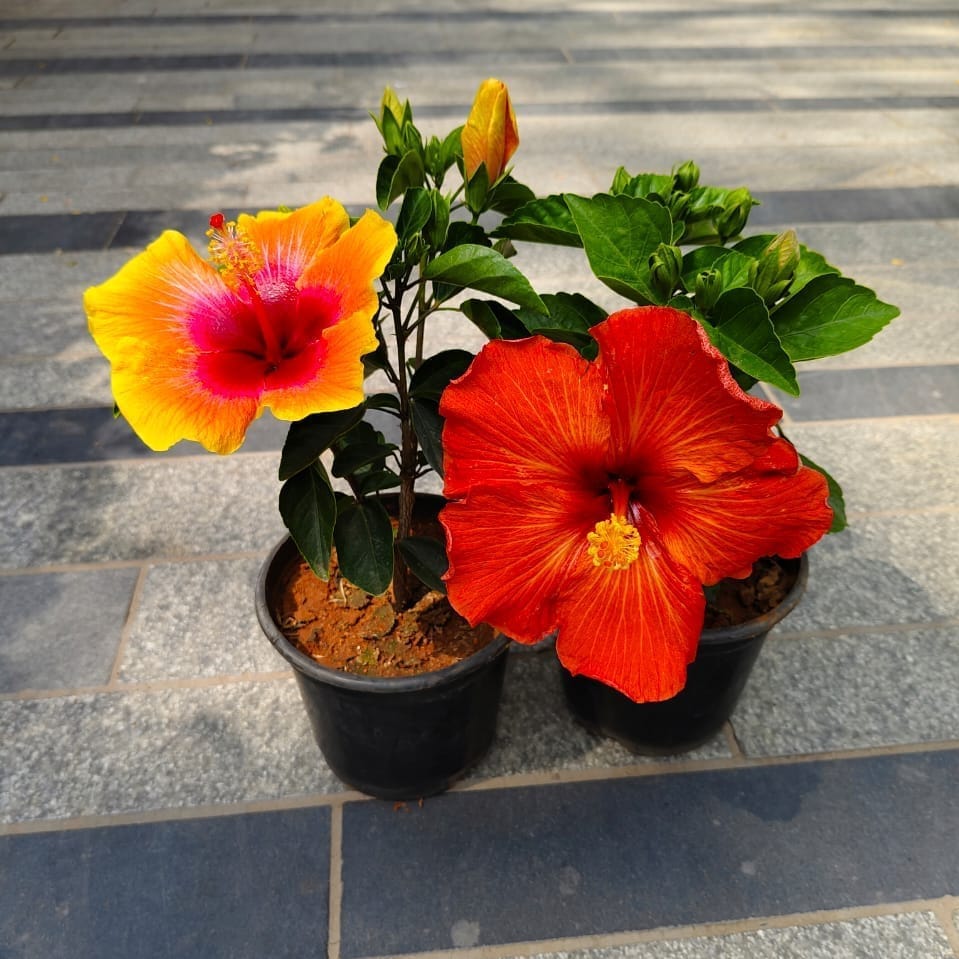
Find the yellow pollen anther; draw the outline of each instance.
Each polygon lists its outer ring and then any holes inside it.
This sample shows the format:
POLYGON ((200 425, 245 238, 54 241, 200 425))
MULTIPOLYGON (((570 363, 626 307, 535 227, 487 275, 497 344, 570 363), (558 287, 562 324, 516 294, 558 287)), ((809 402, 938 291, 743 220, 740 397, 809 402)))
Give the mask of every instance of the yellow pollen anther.
POLYGON ((226 221, 220 213, 210 219, 210 228, 206 234, 209 239, 208 247, 211 259, 227 283, 234 287, 252 284, 252 277, 263 265, 263 261, 256 248, 244 231, 238 228, 235 221, 226 221))
POLYGON ((609 519, 597 522, 593 531, 587 534, 588 547, 587 552, 595 565, 617 570, 626 569, 638 558, 641 536, 638 530, 626 520, 612 514, 609 519))

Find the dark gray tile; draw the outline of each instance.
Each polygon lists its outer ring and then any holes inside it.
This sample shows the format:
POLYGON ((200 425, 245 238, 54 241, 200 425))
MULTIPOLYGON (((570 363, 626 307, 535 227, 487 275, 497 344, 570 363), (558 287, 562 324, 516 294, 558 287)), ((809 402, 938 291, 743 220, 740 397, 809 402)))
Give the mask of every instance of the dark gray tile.
POLYGON ((39 215, 21 214, 0 216, 0 255, 23 253, 105 249, 109 244, 124 214, 114 211, 93 213, 75 214, 43 214, 39 215))
POLYGON ((805 371, 800 374, 801 395, 793 398, 770 386, 769 391, 773 399, 791 418, 802 421, 959 413, 959 365, 940 365, 838 370, 805 371))
MULTIPOLYGON (((152 458, 158 455, 141 441, 122 418, 115 419, 111 408, 94 407, 68 410, 35 410, 0 413, 0 466, 92 462, 96 461, 152 458)), ((272 416, 264 416, 252 423, 241 448, 243 452, 260 452, 281 450, 289 424, 275 420, 272 416)), ((199 444, 187 441, 176 444, 165 456, 195 455, 204 451, 199 444)))
POLYGON ((0 692, 100 685, 108 682, 138 573, 137 569, 105 569, 88 572, 58 573, 0 577, 0 607, 4 615, 4 626, 0 638, 0 692))
POLYGON ((397 809, 386 803, 349 804, 344 808, 342 956, 386 956, 401 953, 712 922, 941 897, 959 892, 959 861, 949 840, 959 828, 959 805, 954 801, 959 750, 517 789, 457 793, 397 809))
POLYGON ((327 808, 28 835, 0 837, 0 954, 9 959, 149 959, 165 955, 181 959, 262 959, 266 956, 294 959, 325 953, 328 931, 330 817, 327 808))
POLYGON ((927 187, 839 189, 781 191, 763 191, 760 196, 762 203, 750 213, 750 224, 754 226, 785 223, 836 222, 852 222, 932 220, 959 217, 959 186, 929 186, 927 187))

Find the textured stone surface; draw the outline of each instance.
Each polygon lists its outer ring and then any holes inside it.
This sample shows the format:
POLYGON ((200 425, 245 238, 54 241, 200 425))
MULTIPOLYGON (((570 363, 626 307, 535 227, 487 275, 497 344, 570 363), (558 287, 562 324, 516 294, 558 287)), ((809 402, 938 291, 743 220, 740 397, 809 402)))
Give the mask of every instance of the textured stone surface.
POLYGON ((925 513, 855 517, 847 531, 824 538, 811 551, 808 590, 797 608, 775 629, 780 633, 838 629, 854 626, 933 622, 954 619, 959 613, 959 589, 953 571, 959 567, 959 513, 925 513))
POLYGON ((0 701, 0 722, 5 731, 0 750, 0 821, 11 822, 270 799, 306 794, 338 792, 345 788, 329 772, 312 738, 297 688, 292 679, 192 688, 90 695, 49 699, 0 701))
POLYGON ((861 918, 815 925, 763 929, 721 936, 672 940, 562 952, 537 953, 530 959, 875 959, 880 956, 887 959, 952 959, 953 953, 934 915, 927 912, 861 918))
POLYGON ((153 680, 286 670, 286 664, 263 635, 254 612, 254 587, 261 563, 257 559, 215 562, 170 564, 150 567, 145 581, 137 614, 128 638, 118 678, 122 682, 148 682, 153 680))
POLYGON ((138 571, 129 568, 0 577, 0 607, 3 611, 4 626, 0 641, 0 693, 101 685, 109 680, 138 571))
POLYGON ((959 739, 959 687, 954 680, 959 673, 959 626, 886 633, 869 633, 820 638, 777 639, 766 643, 731 722, 738 740, 748 756, 794 754, 959 739))
POLYGON ((264 553, 280 538, 282 527, 275 502, 280 487, 275 477, 278 459, 274 454, 253 454, 222 458, 206 455, 194 458, 158 457, 148 462, 81 467, 49 467, 29 471, 11 470, 0 489, 0 514, 13 519, 0 530, 0 565, 8 567, 32 566, 55 562, 99 562, 115 559, 164 558, 214 552, 258 551, 264 553))

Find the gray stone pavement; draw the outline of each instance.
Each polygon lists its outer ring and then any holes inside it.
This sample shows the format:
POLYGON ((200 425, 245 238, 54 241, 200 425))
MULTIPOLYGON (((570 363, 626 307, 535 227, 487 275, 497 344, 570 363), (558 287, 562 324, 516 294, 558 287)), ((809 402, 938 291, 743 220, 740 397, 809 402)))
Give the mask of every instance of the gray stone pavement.
MULTIPOLYGON (((704 10, 698 3, 581 2, 557 8, 536 0, 493 6, 453 2, 167 2, 7 0, 0 10, 0 688, 0 957, 262 956, 664 959, 675 957, 959 957, 959 821, 947 773, 959 752, 959 287, 959 19, 954 2, 735 2, 704 10), (694 157, 708 182, 748 185, 762 199, 757 229, 797 226, 802 240, 902 310, 902 317, 858 352, 808 365, 817 393, 785 404, 789 436, 844 483, 851 528, 814 548, 809 593, 767 644, 742 702, 722 735, 686 757, 643 760, 578 728, 566 714, 550 652, 512 655, 497 741, 487 760, 448 796, 399 811, 346 791, 318 757, 288 671, 262 638, 252 610, 251 580, 282 529, 276 510, 277 433, 264 421, 262 444, 223 459, 190 451, 145 457, 92 417, 110 409, 109 369, 88 338, 79 298, 134 253, 117 230, 172 215, 302 204, 328 192, 352 207, 372 206, 378 135, 367 117, 387 83, 414 103, 424 132, 444 132, 464 119, 478 82, 491 74, 508 81, 520 121, 516 174, 539 192, 605 189, 616 166, 660 171, 694 157), (269 910, 284 902, 265 866, 310 825, 315 858, 284 857, 294 911, 280 924, 269 910), (652 843, 637 860, 617 859, 620 835, 652 843), (463 816, 473 842, 432 846, 463 816), (371 909, 362 897, 386 876, 393 883, 371 909), (654 843, 688 818, 689 841, 654 843), (407 893, 419 879, 433 900, 407 893)), ((524 247, 519 261, 540 290, 579 289, 611 308, 619 301, 587 275, 580 252, 524 247)), ((435 347, 480 345, 479 333, 451 316, 432 332, 435 347)))

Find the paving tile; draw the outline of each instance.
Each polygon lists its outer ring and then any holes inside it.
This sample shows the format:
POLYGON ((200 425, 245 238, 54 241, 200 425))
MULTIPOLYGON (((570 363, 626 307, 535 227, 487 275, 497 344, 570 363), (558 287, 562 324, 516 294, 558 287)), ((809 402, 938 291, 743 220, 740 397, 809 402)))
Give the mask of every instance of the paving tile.
MULTIPOLYGON (((144 444, 122 418, 114 418, 112 406, 71 409, 20 410, 13 412, 0 412, 0 466, 90 462, 110 460, 143 459, 152 460, 158 455, 144 444)), ((244 452, 281 451, 289 424, 276 420, 267 414, 251 424, 242 448, 244 452)), ((203 452, 202 445, 189 441, 184 441, 173 446, 166 456, 194 456, 203 452)))
MULTIPOLYGON (((634 755, 612 740, 594 735, 574 721, 566 705, 561 686, 559 668, 552 650, 530 651, 528 647, 517 647, 510 656, 494 745, 489 754, 471 774, 468 782, 478 782, 492 777, 562 770, 599 770, 664 760, 634 755)), ((730 752, 724 735, 720 734, 704 746, 675 758, 689 761, 730 757, 730 752)))
MULTIPOLYGON (((0 411, 39 409, 69 406, 112 406, 113 399, 110 384, 110 366, 101 355, 95 354, 66 359, 29 358, 23 361, 2 364, 3 375, 0 379, 0 411)), ((81 324, 82 312, 78 309, 81 324)))
POLYGON ((279 539, 284 530, 278 512, 277 457, 265 453, 221 458, 208 454, 198 458, 156 456, 149 462, 9 470, 0 489, 0 515, 11 518, 0 527, 0 567, 24 567, 50 564, 190 557, 200 554, 251 551, 265 554, 279 539))
POLYGON ((803 421, 873 417, 889 417, 934 414, 959 413, 959 365, 929 365, 828 371, 814 370, 802 373, 800 381, 801 395, 794 398, 770 386, 773 400, 794 420, 803 421))
POLYGON ((323 948, 328 936, 330 815, 326 808, 91 829, 0 838, 0 932, 5 956, 17 959, 133 959, 164 955, 193 959, 260 959, 264 956, 302 957, 323 948))
POLYGON ((959 592, 953 571, 959 567, 959 513, 934 513, 870 517, 856 516, 847 531, 825 537, 811 550, 809 584, 801 603, 776 630, 778 634, 859 626, 876 626, 888 624, 933 623, 955 619, 959 613, 959 592))
POLYGON ((47 699, 0 701, 0 724, 6 732, 0 744, 0 822, 49 819, 274 799, 345 790, 327 767, 313 739, 297 688, 292 679, 201 687, 91 694, 47 699))
POLYGON ((107 247, 120 222, 120 215, 115 212, 76 214, 58 214, 29 216, 11 215, 0 217, 0 254, 6 254, 103 249, 107 247))
POLYGON ((79 297, 76 301, 48 301, 32 300, 16 303, 0 302, 4 323, 0 331, 0 355, 5 361, 20 360, 57 359, 63 361, 87 358, 98 355, 97 347, 88 333, 79 297))
POLYGON ((954 955, 933 913, 926 912, 867 917, 828 923, 781 928, 768 928, 713 937, 689 938, 561 952, 537 953, 529 959, 872 959, 880 956, 884 959, 915 959, 919 954, 928 959, 953 959, 954 955))
POLYGON ((10 312, 12 302, 18 312, 34 302, 70 306, 75 310, 76 328, 86 332, 86 322, 82 309, 82 294, 88 286, 100 283, 114 274, 129 258, 129 251, 76 251, 52 255, 50 250, 43 253, 0 256, 0 300, 4 305, 4 314, 10 312))
POLYGON ((959 626, 937 629, 774 640, 766 643, 733 718, 734 731, 748 756, 786 755, 959 739, 959 687, 954 680, 959 673, 959 626))
POLYGON ((348 804, 344 809, 342 956, 385 956, 419 951, 712 922, 941 897, 959 890, 959 861, 943 838, 959 829, 959 807, 954 801, 955 776, 959 773, 959 750, 828 762, 816 762, 505 790, 457 792, 399 810, 385 803, 348 804))
POLYGON ((154 680, 277 671, 286 670, 286 665, 263 635, 254 612, 254 587, 261 563, 258 559, 160 565, 149 569, 118 677, 121 682, 149 682, 154 680))
POLYGON ((4 612, 4 629, 0 644, 0 692, 7 693, 30 689, 52 689, 105 684, 109 679, 138 573, 137 569, 102 569, 88 572, 44 574, 0 577, 0 607, 4 612))
MULTIPOLYGON (((954 480, 959 473, 959 419, 952 417, 927 418, 890 419, 843 422, 795 423, 786 428, 787 434, 799 451, 826 469, 842 485, 848 513, 958 507, 954 480)), ((861 520, 853 518, 853 526, 858 527, 861 520)))

